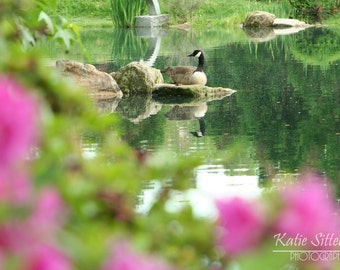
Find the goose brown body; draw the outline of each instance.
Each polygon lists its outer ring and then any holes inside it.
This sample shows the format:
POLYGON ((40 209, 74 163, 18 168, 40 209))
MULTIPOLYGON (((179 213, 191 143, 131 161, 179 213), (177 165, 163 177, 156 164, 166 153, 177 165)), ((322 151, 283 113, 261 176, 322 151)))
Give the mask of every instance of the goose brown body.
POLYGON ((207 77, 203 70, 204 61, 204 57, 203 53, 199 50, 196 50, 191 54, 187 56, 199 57, 199 62, 197 67, 191 66, 174 66, 165 68, 162 72, 168 75, 173 82, 178 85, 180 84, 185 85, 205 85, 207 82, 207 77))

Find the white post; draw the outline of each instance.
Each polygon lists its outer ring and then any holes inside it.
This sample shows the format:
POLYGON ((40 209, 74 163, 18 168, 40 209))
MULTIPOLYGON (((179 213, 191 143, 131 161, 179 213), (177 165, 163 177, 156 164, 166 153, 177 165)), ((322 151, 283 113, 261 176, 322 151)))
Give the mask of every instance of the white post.
POLYGON ((136 27, 145 28, 152 28, 161 27, 167 24, 170 17, 166 14, 161 14, 160 7, 158 1, 159 0, 146 0, 146 1, 148 8, 149 14, 146 16, 137 16, 136 19, 136 27))
POLYGON ((159 0, 146 0, 148 7, 149 15, 159 15, 161 14, 160 7, 158 1, 159 0))

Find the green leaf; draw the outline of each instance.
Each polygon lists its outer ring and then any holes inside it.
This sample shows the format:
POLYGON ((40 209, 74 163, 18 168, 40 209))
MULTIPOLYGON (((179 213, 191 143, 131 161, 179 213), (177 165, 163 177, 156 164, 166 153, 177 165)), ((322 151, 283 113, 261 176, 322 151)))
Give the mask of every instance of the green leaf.
POLYGON ((44 21, 48 27, 48 29, 53 35, 54 31, 53 23, 50 17, 43 11, 41 11, 38 18, 38 21, 44 21))
POLYGON ((66 29, 63 29, 57 26, 57 31, 55 35, 54 36, 55 39, 61 39, 63 43, 64 43, 67 49, 69 49, 71 45, 71 42, 75 40, 75 38, 73 34, 70 30, 66 29))
POLYGON ((23 46, 24 49, 26 49, 31 46, 34 46, 35 44, 35 40, 32 34, 28 28, 20 24, 19 23, 18 27, 20 30, 21 35, 21 39, 23 46))

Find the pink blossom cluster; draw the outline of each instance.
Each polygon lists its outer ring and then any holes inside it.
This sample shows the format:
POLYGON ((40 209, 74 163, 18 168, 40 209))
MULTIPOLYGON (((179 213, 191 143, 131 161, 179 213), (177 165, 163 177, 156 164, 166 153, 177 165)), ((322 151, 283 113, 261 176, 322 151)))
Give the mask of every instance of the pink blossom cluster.
POLYGON ((137 251, 133 249, 129 243, 124 240, 119 240, 112 248, 110 256, 104 264, 102 270, 175 270, 164 262, 157 258, 138 253, 137 251))
POLYGON ((36 101, 12 78, 7 76, 0 76, 0 99, 1 103, 0 110, 0 150, 1 148, 0 162, 1 170, 5 170, 7 166, 10 167, 23 158, 29 148, 34 142, 36 139, 37 134, 36 129, 37 111, 38 113, 36 101))
MULTIPOLYGON (((37 199, 31 202, 29 206, 32 210, 23 217, 20 216, 16 217, 8 218, 0 223, 0 269, 6 269, 6 265, 13 259, 17 261, 18 269, 33 270, 47 269, 58 270, 66 270, 71 269, 71 264, 69 258, 61 251, 62 249, 57 245, 56 236, 58 232, 58 227, 61 226, 63 211, 63 203, 58 193, 53 188, 45 188, 37 194, 37 199)), ((10 212, 18 210, 18 206, 14 207, 8 204, 7 208, 10 212)))
POLYGON ((3 215, 0 221, 0 269, 8 269, 9 265, 12 270, 15 264, 15 269, 34 270, 48 269, 53 270, 66 270, 71 269, 70 261, 57 244, 55 237, 63 221, 65 210, 64 204, 57 190, 51 187, 45 187, 39 190, 35 189, 30 177, 25 158, 29 149, 37 140, 36 126, 38 117, 37 102, 23 87, 10 77, 1 75, 0 80, 0 194, 0 210, 3 215))
MULTIPOLYGON (((0 75, 0 182, 0 269, 41 270, 66 270, 73 269, 73 264, 58 242, 57 237, 62 227, 66 217, 66 206, 57 189, 52 187, 35 188, 30 175, 25 157, 30 147, 37 142, 37 134, 38 104, 32 96, 12 78, 0 75)), ((159 260, 152 257, 140 254, 133 250, 126 241, 120 241, 112 248, 112 252, 102 267, 103 270, 170 270, 171 268, 159 260)))
MULTIPOLYGON (((302 176, 299 182, 280 192, 280 196, 282 205, 275 225, 274 231, 287 233, 287 235, 295 236, 301 234, 309 240, 313 240, 321 233, 325 235, 332 235, 340 237, 340 223, 338 213, 339 210, 328 183, 317 174, 313 173, 309 173, 302 176)), ((336 248, 331 245, 327 247, 320 243, 317 245, 317 249, 336 248)))
POLYGON ((332 193, 325 180, 316 173, 306 173, 296 180, 296 182, 274 192, 273 196, 269 196, 253 201, 237 198, 216 201, 216 205, 219 213, 217 236, 218 245, 227 257, 235 257, 244 255, 261 247, 261 244, 268 243, 268 239, 273 239, 273 235, 284 235, 286 239, 295 239, 297 236, 307 241, 301 243, 291 248, 311 249, 315 248, 320 249, 335 249, 335 246, 323 246, 322 243, 316 247, 311 244, 313 239, 318 235, 330 235, 340 237, 340 225, 338 213, 338 208, 332 193))

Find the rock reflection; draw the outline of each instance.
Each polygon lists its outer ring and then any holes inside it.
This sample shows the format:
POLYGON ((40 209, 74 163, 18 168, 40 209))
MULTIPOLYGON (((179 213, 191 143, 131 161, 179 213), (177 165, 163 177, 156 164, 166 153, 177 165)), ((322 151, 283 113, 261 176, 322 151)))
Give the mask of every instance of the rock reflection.
POLYGON ((261 27, 243 28, 243 30, 246 35, 248 39, 254 42, 266 42, 271 40, 280 35, 286 35, 295 34, 312 26, 303 23, 296 20, 291 20, 277 19, 277 24, 273 25, 276 27, 261 27), (283 24, 286 22, 284 21, 287 21, 293 25, 291 25, 283 24))
POLYGON ((128 97, 124 97, 119 103, 116 111, 125 118, 129 120, 134 123, 138 123, 147 118, 158 113, 161 110, 162 106, 161 104, 156 102, 152 99, 151 95, 131 95, 128 97))
POLYGON ((121 100, 120 98, 97 98, 95 101, 97 109, 97 111, 101 114, 108 114, 113 113, 116 109, 118 105, 121 100))
POLYGON ((243 28, 244 31, 248 39, 254 42, 265 42, 274 39, 276 36, 273 28, 271 27, 263 27, 259 28, 243 28))

